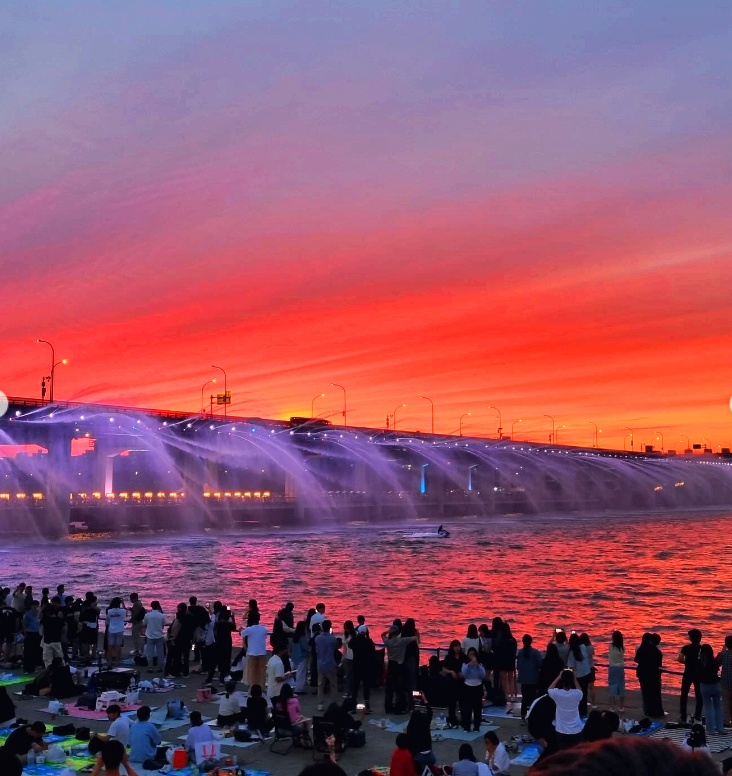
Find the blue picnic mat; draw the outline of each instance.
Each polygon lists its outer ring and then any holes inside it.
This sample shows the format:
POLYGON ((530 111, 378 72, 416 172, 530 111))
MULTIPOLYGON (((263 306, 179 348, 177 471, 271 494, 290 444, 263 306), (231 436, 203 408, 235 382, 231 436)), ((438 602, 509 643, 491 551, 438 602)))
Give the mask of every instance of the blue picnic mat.
POLYGON ((645 736, 649 735, 664 726, 664 722, 660 721, 654 721, 648 729, 642 730, 633 735, 645 736))
POLYGON ((472 741, 484 735, 488 732, 497 730, 498 726, 482 723, 479 731, 467 731, 461 728, 446 729, 438 731, 433 731, 433 736, 435 732, 443 737, 443 739, 465 741, 465 742, 472 741))
POLYGON ((521 753, 511 760, 511 765, 515 765, 525 767, 530 767, 536 762, 543 751, 543 747, 537 743, 531 743, 526 745, 521 753))

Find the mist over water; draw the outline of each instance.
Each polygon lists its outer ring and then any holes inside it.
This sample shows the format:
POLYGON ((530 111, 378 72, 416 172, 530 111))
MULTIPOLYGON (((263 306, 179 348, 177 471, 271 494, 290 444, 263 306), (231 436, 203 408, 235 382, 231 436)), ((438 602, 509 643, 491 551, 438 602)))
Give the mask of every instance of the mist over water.
POLYGON ((462 638, 469 622, 489 622, 495 614, 508 619, 518 640, 524 632, 532 633, 542 649, 556 626, 588 632, 603 658, 612 629, 623 630, 630 659, 644 630, 661 633, 665 667, 677 669, 676 655, 690 626, 699 627, 716 651, 732 628, 732 541, 729 514, 690 513, 666 515, 555 518, 515 517, 453 522, 449 541, 412 537, 433 525, 425 522, 390 527, 354 526, 342 530, 302 531, 285 528, 254 534, 208 534, 204 536, 137 535, 122 537, 71 538, 48 545, 5 544, 0 551, 0 581, 10 587, 22 580, 34 584, 35 590, 63 582, 74 596, 93 589, 105 604, 113 596, 138 591, 146 605, 157 597, 169 615, 177 603, 195 593, 203 602, 220 599, 231 606, 239 621, 250 596, 257 599, 267 625, 287 599, 294 601, 298 619, 321 599, 339 631, 343 621, 364 613, 375 635, 395 617, 415 616, 426 646, 445 646, 452 637, 462 638))

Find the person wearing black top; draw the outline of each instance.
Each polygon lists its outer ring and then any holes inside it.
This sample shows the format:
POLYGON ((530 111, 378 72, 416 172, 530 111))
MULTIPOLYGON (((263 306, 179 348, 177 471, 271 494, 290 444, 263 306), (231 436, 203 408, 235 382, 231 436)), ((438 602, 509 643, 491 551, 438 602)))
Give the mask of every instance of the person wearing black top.
POLYGON ((462 650, 460 641, 456 639, 451 642, 448 653, 443 662, 442 669, 442 674, 449 679, 448 686, 448 727, 459 727, 459 722, 456 713, 457 705, 461 698, 464 685, 463 683, 462 666, 467 662, 467 658, 465 654, 462 650))
POLYGON ((375 646, 367 630, 357 632, 350 640, 348 645, 352 651, 352 698, 354 703, 357 702, 359 686, 363 686, 364 699, 367 710, 370 709, 370 694, 371 682, 374 669, 375 651, 375 646))
POLYGON ((434 755, 430 728, 433 715, 431 706, 426 706, 413 711, 405 731, 409 739, 409 748, 416 763, 422 768, 435 765, 437 759, 434 755))
POLYGON ((4 746, 5 750, 19 757, 22 763, 27 763, 27 758, 28 752, 32 749, 36 752, 47 750, 49 746, 42 740, 46 730, 44 723, 37 721, 30 725, 24 725, 17 728, 8 736, 4 746))
POLYGON ((62 646, 62 635, 66 627, 66 623, 60 610, 60 598, 54 597, 51 603, 46 608, 41 619, 42 633, 42 648, 44 665, 49 666, 55 657, 65 658, 62 646))
POLYGON ((208 670, 206 682, 210 684, 218 667, 220 680, 223 683, 231 668, 232 636, 235 626, 231 619, 231 612, 227 609, 222 609, 214 626, 214 646, 213 655, 208 670))
POLYGON ((721 691, 719 672, 721 664, 721 658, 715 656, 713 649, 708 643, 701 646, 699 658, 699 681, 701 693, 703 700, 703 707, 706 719, 707 733, 712 734, 716 733, 720 735, 724 734, 724 719, 722 710, 721 691))
POLYGON ((701 720, 703 703, 699 679, 699 657, 702 638, 702 632, 697 629, 691 629, 688 633, 689 643, 680 650, 678 661, 684 665, 681 687, 680 704, 680 722, 687 722, 687 707, 689 691, 693 685, 695 697, 695 705, 694 720, 701 720))
MULTIPOLYGON (((414 698, 413 694, 417 689, 420 658, 419 644, 415 640, 407 645, 405 652, 405 656, 403 665, 404 677, 406 688, 407 708, 411 711, 414 707, 414 698)), ((416 624, 414 618, 409 618, 405 621, 402 631, 402 637, 411 637, 417 634, 416 624)))
POLYGON ((641 687, 644 714, 649 717, 659 718, 664 716, 661 697, 661 676, 662 654, 654 643, 653 634, 645 633, 635 656, 635 661, 637 665, 636 674, 641 687))
POLYGON ((189 676, 189 659, 195 626, 195 620, 188 610, 188 606, 184 603, 180 603, 177 608, 176 618, 171 625, 168 635, 169 641, 169 648, 165 671, 167 676, 189 676))
POLYGON ((6 687, 0 687, 0 727, 5 727, 7 722, 16 717, 16 713, 14 704, 12 700, 8 695, 6 687))

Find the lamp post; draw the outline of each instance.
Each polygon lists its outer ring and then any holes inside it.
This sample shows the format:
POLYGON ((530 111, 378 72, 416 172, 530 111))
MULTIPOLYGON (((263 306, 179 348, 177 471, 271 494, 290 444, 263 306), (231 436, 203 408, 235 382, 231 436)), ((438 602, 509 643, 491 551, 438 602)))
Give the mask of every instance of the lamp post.
POLYGON ((558 432, 561 428, 566 428, 566 424, 562 424, 562 425, 557 427, 554 433, 554 444, 558 444, 557 440, 558 432))
POLYGON ((499 440, 502 439, 502 426, 501 411, 496 407, 492 405, 488 405, 488 409, 494 409, 498 414, 499 426, 497 430, 499 440))
POLYGON ((51 401, 53 401, 53 389, 55 374, 55 368, 60 365, 64 365, 68 364, 68 359, 62 359, 54 364, 51 370, 51 373, 48 379, 50 383, 51 391, 51 401))
POLYGON ((623 440, 624 446, 624 450, 625 452, 627 448, 626 445, 626 441, 629 436, 631 439, 631 446, 632 444, 632 433, 628 435, 625 435, 623 440))
MULTIPOLYGON (((629 427, 623 427, 623 429, 630 431, 631 449, 632 452, 634 449, 634 440, 633 429, 629 427)), ((624 441, 624 450, 625 448, 625 439, 624 441)))
POLYGON ((554 437, 555 429, 555 421, 554 417, 548 414, 544 414, 544 416, 550 418, 552 422, 552 430, 550 439, 550 443, 555 443, 555 435, 554 437))
POLYGON ((320 394, 319 394, 314 397, 313 398, 311 402, 311 419, 315 418, 314 417, 314 401, 318 398, 326 396, 324 395, 326 394, 322 393, 320 394))
POLYGON ((406 404, 402 404, 397 406, 392 414, 393 423, 392 424, 392 429, 396 429, 396 412, 399 408, 406 407, 406 404))
POLYGON ((598 429, 598 425, 596 422, 588 420, 588 424, 592 424, 594 426, 593 439, 593 447, 598 448, 599 446, 598 434, 600 430, 598 429))
POLYGON ((711 441, 707 438, 702 438, 702 442, 706 444, 704 444, 704 449, 711 449, 711 441))
POLYGON ((518 423, 522 422, 522 419, 518 419, 512 422, 511 431, 511 438, 513 441, 514 437, 514 428, 516 423, 518 423))
POLYGON ((462 424, 463 418, 467 416, 471 416, 472 412, 467 412, 460 416, 459 423, 459 435, 462 436, 462 424))
POLYGON ((431 433, 434 434, 434 404, 431 398, 424 396, 420 396, 420 399, 426 400, 430 402, 431 406, 431 433))
POLYGON ((335 383, 331 383, 331 386, 338 387, 342 389, 344 402, 343 407, 343 413, 344 427, 348 426, 347 425, 347 398, 346 391, 345 387, 340 384, 335 383))
POLYGON ((201 391, 201 414, 205 414, 204 391, 207 386, 212 383, 216 383, 216 378, 212 378, 203 384, 201 391))
POLYGON ((656 432, 659 436, 661 440, 661 453, 664 453, 664 442, 663 433, 659 431, 656 431, 656 432))
POLYGON ((51 349, 51 367, 49 381, 50 379, 49 392, 49 402, 53 403, 53 375, 55 360, 55 350, 53 345, 49 341, 42 339, 38 338, 36 342, 47 344, 51 349))
POLYGON ((212 369, 213 367, 222 371, 224 375, 224 394, 225 398, 224 405, 224 410, 225 418, 227 415, 227 405, 226 401, 227 397, 227 377, 226 372, 221 366, 212 365, 212 369))

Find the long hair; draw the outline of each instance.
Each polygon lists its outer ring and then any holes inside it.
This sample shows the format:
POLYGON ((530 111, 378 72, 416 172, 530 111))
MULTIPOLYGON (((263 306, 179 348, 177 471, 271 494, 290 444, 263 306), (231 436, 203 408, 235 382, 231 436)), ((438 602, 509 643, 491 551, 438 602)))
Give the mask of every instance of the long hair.
POLYGON ((581 661, 583 658, 579 636, 576 633, 572 633, 569 638, 569 645, 571 653, 572 653, 577 661, 581 661))
POLYGON ((612 646, 621 651, 624 652, 624 638, 622 632, 619 630, 615 630, 612 634, 611 640, 612 646))
POLYGON ((713 649, 711 645, 707 644, 703 644, 700 649, 699 658, 701 664, 705 667, 714 663, 715 657, 713 649))
POLYGON ((467 743, 465 743, 460 746, 458 756, 458 760, 468 760, 473 762, 477 762, 471 745, 467 743))
POLYGON ((466 637, 473 639, 478 638, 478 632, 477 628, 475 624, 472 623, 468 625, 466 637))
POLYGON ((296 623, 295 632, 293 637, 293 641, 299 641, 303 637, 307 635, 307 626, 306 622, 301 620, 296 623))
POLYGON ((697 723, 692 726, 686 743, 693 749, 699 748, 707 746, 707 742, 705 729, 703 725, 697 723))

